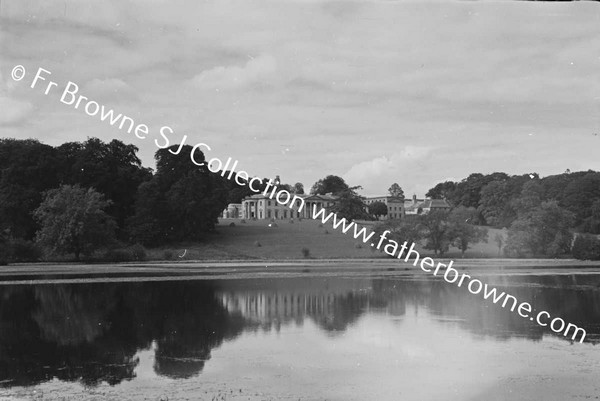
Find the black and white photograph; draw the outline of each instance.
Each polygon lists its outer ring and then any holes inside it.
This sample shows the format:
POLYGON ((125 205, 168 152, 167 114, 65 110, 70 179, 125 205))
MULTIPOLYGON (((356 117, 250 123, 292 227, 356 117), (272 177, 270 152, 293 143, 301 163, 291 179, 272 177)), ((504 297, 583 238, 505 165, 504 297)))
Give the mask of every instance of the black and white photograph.
POLYGON ((559 401, 600 399, 600 1, 439 0, 0 0, 0 401, 559 401))

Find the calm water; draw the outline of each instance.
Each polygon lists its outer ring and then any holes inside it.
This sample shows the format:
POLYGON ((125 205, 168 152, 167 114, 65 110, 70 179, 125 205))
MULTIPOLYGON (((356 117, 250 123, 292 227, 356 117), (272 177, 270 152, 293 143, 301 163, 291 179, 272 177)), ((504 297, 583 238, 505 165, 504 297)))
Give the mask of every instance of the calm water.
POLYGON ((505 288, 520 299, 585 328, 588 334, 586 344, 573 343, 480 298, 441 281, 404 278, 296 278, 53 285, 22 285, 0 286, 0 400, 34 399, 265 400, 394 400, 580 399, 600 397, 600 347, 593 345, 600 340, 600 276, 592 275, 486 277, 486 282, 505 288))

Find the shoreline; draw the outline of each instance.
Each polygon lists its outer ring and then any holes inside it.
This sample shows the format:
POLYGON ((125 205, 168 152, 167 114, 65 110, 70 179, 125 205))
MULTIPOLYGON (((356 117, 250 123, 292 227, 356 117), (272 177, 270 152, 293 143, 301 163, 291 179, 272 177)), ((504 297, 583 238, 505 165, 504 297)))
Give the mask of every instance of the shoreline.
MULTIPOLYGON (((436 279, 411 263, 391 259, 311 259, 250 261, 246 260, 232 260, 164 262, 137 262, 104 264, 46 263, 8 265, 0 268, 0 285, 78 283, 192 280, 215 279, 272 278, 320 276, 327 277, 393 277, 436 279)), ((436 259, 444 263, 454 260, 453 267, 464 272, 473 272, 480 276, 500 275, 504 276, 521 275, 551 275, 600 274, 600 262, 569 259, 436 259)))

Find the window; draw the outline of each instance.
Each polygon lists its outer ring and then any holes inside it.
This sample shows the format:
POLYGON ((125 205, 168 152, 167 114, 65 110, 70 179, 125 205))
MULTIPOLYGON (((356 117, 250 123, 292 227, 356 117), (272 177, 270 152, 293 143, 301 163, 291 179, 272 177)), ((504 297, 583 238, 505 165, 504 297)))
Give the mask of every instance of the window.
POLYGON ((267 214, 268 218, 271 218, 271 210, 269 210, 271 209, 267 210, 267 214))
POLYGON ((269 200, 267 204, 269 206, 271 206, 271 201, 269 200))
POLYGON ((287 210, 284 210, 283 213, 283 218, 286 219, 287 217, 287 210))

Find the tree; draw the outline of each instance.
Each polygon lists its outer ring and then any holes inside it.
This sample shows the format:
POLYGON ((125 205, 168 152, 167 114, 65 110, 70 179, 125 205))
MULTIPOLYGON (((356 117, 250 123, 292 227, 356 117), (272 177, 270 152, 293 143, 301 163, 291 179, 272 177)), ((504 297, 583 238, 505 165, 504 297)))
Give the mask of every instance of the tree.
POLYGON ((151 179, 152 175, 151 170, 142 166, 141 160, 137 156, 138 148, 134 146, 115 139, 107 143, 97 138, 90 138, 84 142, 72 142, 63 144, 56 149, 60 164, 59 179, 61 184, 78 185, 88 188, 93 188, 106 196, 112 202, 106 211, 115 219, 120 230, 124 229, 126 219, 134 214, 134 207, 137 190, 140 184, 151 179))
POLYGON ((538 180, 533 180, 524 184, 520 196, 512 201, 511 205, 519 217, 527 214, 540 207, 544 198, 544 190, 538 180))
POLYGON ((378 201, 375 202, 371 203, 368 207, 369 213, 374 216, 378 221, 381 216, 383 216, 387 215, 388 211, 386 204, 382 202, 378 201))
POLYGON ((351 189, 349 189, 337 194, 338 198, 335 203, 329 210, 333 212, 340 218, 345 218, 348 222, 357 219, 370 219, 369 215, 366 211, 366 206, 362 197, 357 194, 351 189))
POLYGON ((418 219, 408 217, 402 220, 390 220, 376 224, 373 230, 378 237, 386 230, 390 231, 388 238, 395 241, 401 245, 406 240, 410 247, 410 243, 418 243, 423 237, 422 227, 418 219))
POLYGON ((600 240, 595 236, 591 235, 579 234, 575 239, 573 244, 572 253, 575 258, 582 260, 600 260, 600 240))
POLYGON ((169 223, 170 239, 175 241, 192 240, 201 240, 203 233, 214 230, 218 217, 226 206, 226 198, 227 194, 220 176, 212 173, 204 173, 200 171, 192 171, 185 175, 171 186, 164 196, 168 207, 170 219, 169 223))
POLYGON ((402 198, 404 198, 405 197, 404 192, 400 186, 396 183, 393 183, 388 190, 391 196, 402 198))
POLYGON ((169 238, 169 233, 166 228, 169 223, 169 209, 163 192, 162 192, 157 179, 152 180, 141 184, 138 189, 135 205, 135 214, 127 220, 127 231, 130 239, 135 242, 150 246, 156 246, 168 242, 169 238))
POLYGON ((438 184, 433 188, 432 188, 426 193, 426 197, 437 199, 443 199, 450 200, 453 198, 453 194, 456 188, 457 183, 450 181, 446 181, 438 184))
POLYGON ((510 194, 508 190, 508 181, 492 181, 486 185, 481 189, 479 205, 479 209, 487 224, 498 227, 509 226, 516 217, 516 214, 511 207, 510 198, 510 194))
POLYGON ((293 186, 293 192, 296 194, 304 194, 304 187, 302 183, 298 182, 293 186))
POLYGON ((511 255, 522 256, 528 255, 535 256, 548 256, 555 257, 569 252, 572 240, 572 235, 569 229, 575 220, 574 214, 560 207, 556 201, 549 201, 547 202, 542 202, 540 206, 521 214, 518 219, 513 222, 509 230, 505 248, 505 252, 511 255))
MULTIPOLYGON (((134 216, 128 220, 128 230, 133 240, 148 245, 158 245, 173 241, 192 240, 200 240, 204 233, 213 231, 220 215, 227 204, 231 186, 220 174, 210 172, 206 166, 197 166, 188 158, 172 154, 169 149, 176 150, 177 145, 167 148, 158 150, 155 155, 157 162, 157 172, 149 182, 138 189, 134 216)), ((194 155, 196 162, 200 163, 205 160, 202 152, 197 151, 194 155)), ((191 146, 184 145, 183 154, 191 153, 191 146)))
POLYGON ((473 207, 477 208, 479 205, 482 188, 492 181, 506 181, 510 177, 506 174, 501 172, 495 172, 495 173, 484 175, 480 173, 476 173, 470 174, 467 178, 456 184, 456 188, 452 191, 448 200, 452 205, 457 206, 473 207))
POLYGON ((494 237, 494 241, 498 247, 498 257, 502 256, 501 255, 502 248, 505 242, 505 237, 504 233, 498 232, 497 232, 494 237))
POLYGON ((341 177, 333 175, 329 175, 324 178, 319 180, 315 183, 311 189, 311 194, 317 194, 324 195, 329 193, 336 194, 336 195, 351 189, 341 177))
POLYGON ((473 223, 477 217, 477 210, 474 208, 467 208, 460 206, 451 211, 449 216, 450 230, 448 234, 449 238, 457 248, 461 250, 461 256, 463 257, 470 244, 481 242, 487 242, 487 238, 488 234, 485 228, 475 226, 473 223))
POLYGON ((8 264, 9 259, 11 255, 11 251, 8 245, 8 235, 9 231, 8 229, 4 231, 0 230, 0 266, 2 266, 8 264))
POLYGON ((58 186, 57 171, 58 161, 55 149, 36 140, 0 139, 0 231, 8 230, 8 237, 17 238, 31 239, 35 236, 38 226, 32 215, 33 211, 39 206, 42 200, 42 192, 58 186))
POLYGON ((81 254, 90 255, 98 248, 113 242, 116 225, 113 218, 104 211, 110 204, 100 193, 92 189, 85 189, 79 186, 64 185, 56 189, 47 191, 41 204, 33 213, 40 225, 40 229, 37 233, 36 238, 37 242, 48 248, 51 252, 60 254, 73 253, 78 261, 81 254))
POLYGON ((256 189, 259 191, 253 191, 247 182, 242 185, 239 184, 233 179, 223 181, 228 192, 227 199, 227 203, 241 203, 244 198, 251 196, 264 191, 270 179, 264 177, 259 183, 255 182, 253 185, 254 189, 256 189))
POLYGON ((588 172, 582 171, 580 172, 566 173, 545 177, 539 181, 542 186, 544 195, 546 200, 557 200, 561 205, 565 195, 565 191, 570 183, 586 175, 588 172))
POLYGON ((570 181, 568 185, 564 189, 564 194, 561 203, 561 205, 575 214, 576 220, 576 225, 580 224, 592 215, 592 207, 594 203, 600 199, 600 172, 591 171, 582 176, 570 181))
POLYGON ((452 241, 451 233, 452 227, 449 221, 449 216, 450 212, 446 210, 434 210, 429 213, 420 217, 421 226, 423 227, 423 236, 426 241, 425 248, 433 250, 436 255, 440 253, 441 257, 449 248, 449 246, 452 241))
POLYGON ((600 234, 600 198, 592 204, 590 209, 591 215, 585 219, 582 228, 583 231, 595 234, 600 234))

